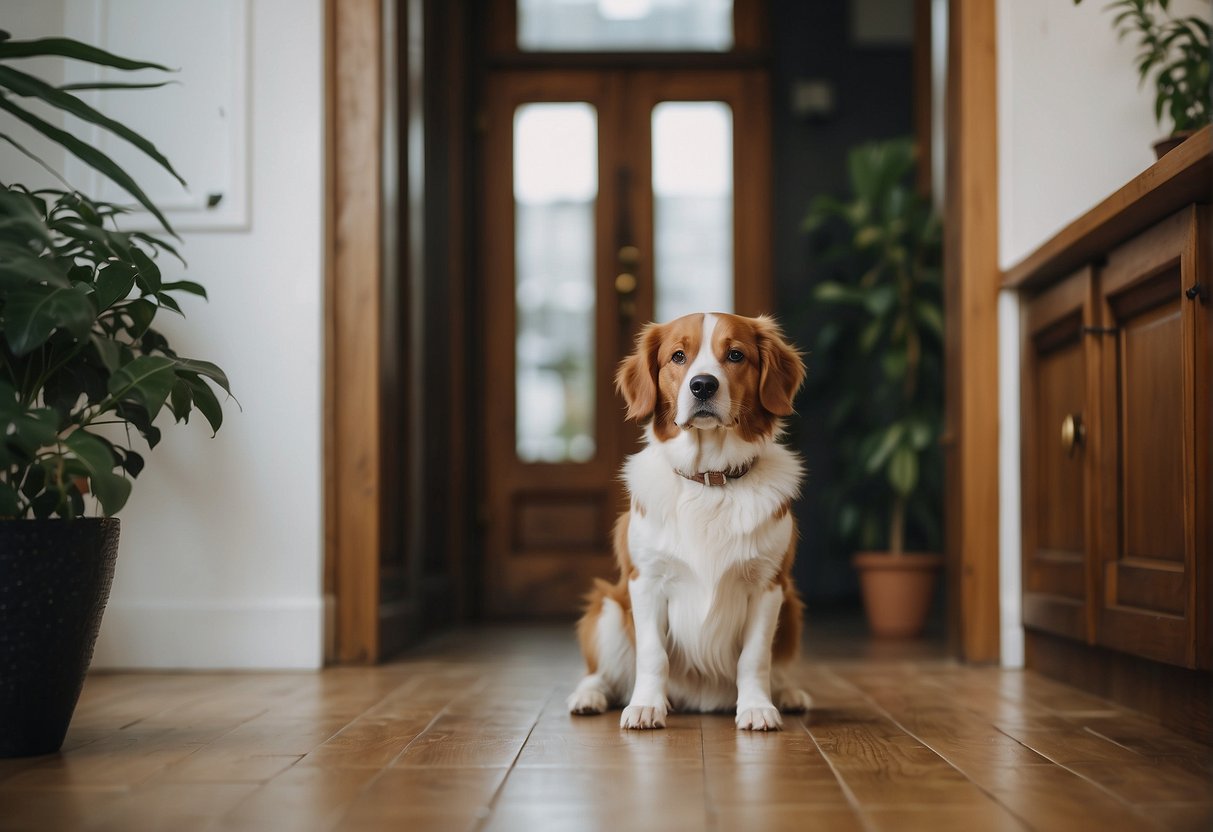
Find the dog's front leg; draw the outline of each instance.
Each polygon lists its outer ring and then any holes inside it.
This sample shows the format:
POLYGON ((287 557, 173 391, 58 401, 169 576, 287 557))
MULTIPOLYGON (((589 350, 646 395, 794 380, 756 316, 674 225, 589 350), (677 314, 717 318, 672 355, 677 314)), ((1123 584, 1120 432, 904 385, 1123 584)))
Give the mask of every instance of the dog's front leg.
POLYGON ((654 577, 642 573, 628 582, 636 640, 636 678, 630 703, 622 712, 620 724, 622 728, 637 729, 664 728, 667 710, 666 692, 669 668, 669 661, 662 634, 665 630, 664 621, 666 613, 664 595, 658 582, 654 577))
POLYGON ((775 586, 751 596, 748 606, 742 647, 737 670, 737 686, 738 694, 736 724, 739 728, 749 730, 779 730, 782 725, 781 717, 771 698, 771 650, 783 596, 782 588, 775 586))

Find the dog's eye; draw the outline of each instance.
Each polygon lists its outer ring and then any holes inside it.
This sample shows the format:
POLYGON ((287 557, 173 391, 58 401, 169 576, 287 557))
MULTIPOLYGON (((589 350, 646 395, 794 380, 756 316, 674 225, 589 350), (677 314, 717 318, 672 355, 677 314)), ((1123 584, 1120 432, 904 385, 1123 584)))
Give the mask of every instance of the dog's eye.
POLYGON ((738 363, 744 360, 744 353, 737 349, 731 349, 727 354, 727 360, 734 363, 738 363))
POLYGON ((686 356, 684 352, 680 350, 673 352, 671 359, 674 363, 679 365, 684 364, 686 360, 686 356))

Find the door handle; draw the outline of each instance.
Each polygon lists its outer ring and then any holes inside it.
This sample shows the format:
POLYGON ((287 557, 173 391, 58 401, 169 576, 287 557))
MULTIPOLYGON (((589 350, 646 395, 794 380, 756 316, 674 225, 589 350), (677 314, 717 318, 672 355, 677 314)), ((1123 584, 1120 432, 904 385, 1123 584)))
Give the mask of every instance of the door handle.
POLYGON ((637 274, 640 257, 639 249, 635 245, 625 244, 617 250, 617 264, 619 269, 614 282, 614 288, 618 296, 620 324, 625 332, 630 331, 636 308, 635 294, 639 285, 637 274))
POLYGON ((1086 429, 1083 423, 1081 414, 1067 414, 1064 418, 1061 425, 1061 442, 1068 455, 1073 456, 1076 450, 1084 444, 1086 429))

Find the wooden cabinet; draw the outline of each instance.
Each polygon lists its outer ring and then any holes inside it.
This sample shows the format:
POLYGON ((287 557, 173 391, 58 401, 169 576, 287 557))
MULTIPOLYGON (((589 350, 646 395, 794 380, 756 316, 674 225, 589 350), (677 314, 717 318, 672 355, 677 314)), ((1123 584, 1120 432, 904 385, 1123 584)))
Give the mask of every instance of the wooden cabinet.
POLYGON ((1110 251, 1102 264, 1085 267, 1026 300, 1022 359, 1023 541, 1024 621, 1028 627, 1163 662, 1194 668, 1210 667, 1207 611, 1209 604, 1209 390, 1208 208, 1192 205, 1110 251))
POLYGON ((1101 355, 1098 399, 1101 446, 1098 450, 1101 493, 1099 534, 1097 643, 1152 659, 1190 667, 1210 668, 1208 630, 1209 580, 1209 350, 1208 207, 1189 207, 1111 252, 1098 277, 1101 355))
POLYGON ((1092 407, 1098 384, 1098 343, 1089 336, 1097 324, 1093 269, 1084 268, 1026 303, 1021 402, 1022 406, 1023 554, 1024 610, 1025 623, 1053 633, 1086 641, 1093 640, 1093 571, 1090 560, 1095 547, 1098 473, 1090 448, 1092 407))
POLYGON ((1213 741, 1211 601, 1213 597, 1213 494, 1210 487, 1213 425, 1213 248, 1210 205, 1213 200, 1213 130, 1207 127, 1006 272, 1003 284, 1021 297, 1021 492, 1023 611, 1027 666, 1150 713, 1175 729, 1213 741))

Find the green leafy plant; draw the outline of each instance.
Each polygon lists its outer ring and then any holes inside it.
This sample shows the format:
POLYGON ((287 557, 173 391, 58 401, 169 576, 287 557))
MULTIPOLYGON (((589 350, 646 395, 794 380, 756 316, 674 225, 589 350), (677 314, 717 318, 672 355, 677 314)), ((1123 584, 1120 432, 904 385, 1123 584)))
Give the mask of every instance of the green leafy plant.
MULTIPOLYGON (((1210 22, 1197 16, 1175 17, 1170 13, 1170 0, 1114 0, 1105 7, 1115 14, 1113 23, 1120 39, 1133 35, 1137 37, 1138 52, 1135 62, 1142 84, 1155 71, 1155 118, 1161 127, 1165 114, 1173 121, 1172 134, 1199 129, 1209 123, 1210 73, 1210 22)), ((1083 0, 1074 0, 1076 6, 1083 0)))
POLYGON ((912 141, 899 139, 857 147, 848 159, 851 197, 845 201, 824 195, 813 202, 804 225, 817 241, 833 241, 813 259, 830 276, 815 287, 810 303, 823 319, 814 350, 811 395, 830 404, 827 431, 840 469, 825 495, 838 541, 854 550, 888 549, 897 555, 909 549, 937 551, 941 543, 942 461, 938 443, 943 417, 941 226, 929 200, 916 193, 910 180, 915 160, 912 141))
MULTIPOLYGON (((126 502, 145 461, 132 447, 134 429, 151 448, 161 440, 155 420, 166 406, 178 422, 187 421, 195 407, 216 432, 222 423, 222 406, 211 384, 231 395, 226 374, 213 363, 179 357, 154 325, 161 310, 182 314, 178 298, 185 294, 207 297, 203 287, 192 281, 164 281, 156 259, 163 253, 181 257, 161 235, 121 230, 117 220, 128 208, 91 199, 65 185, 63 189, 32 190, 4 182, 0 192, 0 518, 74 517, 86 511, 85 493, 92 492, 105 516, 115 514, 126 502), (125 442, 112 438, 125 427, 125 442)), ((168 221, 120 165, 97 148, 35 114, 23 102, 35 99, 104 129, 130 143, 181 180, 164 156, 147 140, 88 105, 74 93, 84 89, 143 88, 165 84, 99 82, 55 87, 10 65, 15 59, 56 56, 123 70, 167 68, 126 59, 73 40, 58 38, 16 42, 0 31, 0 108, 122 186, 175 237, 168 221)), ((5 132, 0 137, 62 178, 5 132)))

